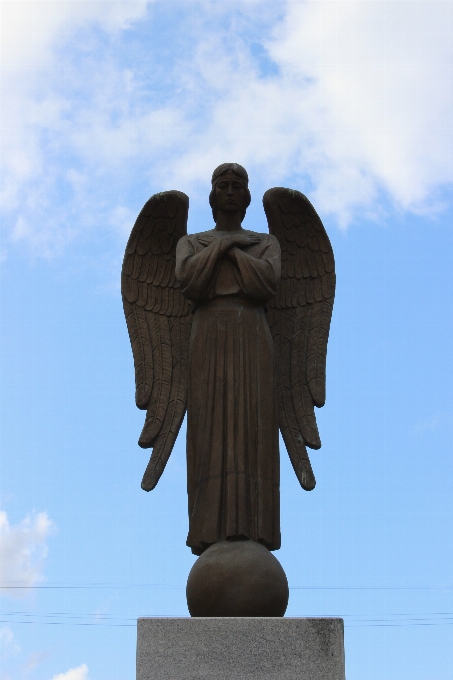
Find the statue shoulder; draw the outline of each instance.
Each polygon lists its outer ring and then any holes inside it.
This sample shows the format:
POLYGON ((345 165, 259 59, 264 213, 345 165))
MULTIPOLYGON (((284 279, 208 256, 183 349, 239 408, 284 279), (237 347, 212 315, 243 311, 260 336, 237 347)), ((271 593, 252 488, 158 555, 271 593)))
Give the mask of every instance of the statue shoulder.
POLYGON ((183 241, 191 243, 197 243, 198 239, 198 237, 201 237, 211 235, 216 235, 216 233, 214 229, 210 229, 212 230, 208 230, 185 235, 180 239, 181 243, 183 241))
POLYGON ((244 232, 248 234, 260 237, 261 240, 265 240, 273 236, 267 232, 257 232, 252 230, 244 229, 243 230, 244 232))
POLYGON ((261 243, 264 247, 265 246, 271 245, 280 250, 280 245, 278 239, 273 235, 267 232, 257 232, 249 230, 244 230, 248 233, 260 237, 261 243))

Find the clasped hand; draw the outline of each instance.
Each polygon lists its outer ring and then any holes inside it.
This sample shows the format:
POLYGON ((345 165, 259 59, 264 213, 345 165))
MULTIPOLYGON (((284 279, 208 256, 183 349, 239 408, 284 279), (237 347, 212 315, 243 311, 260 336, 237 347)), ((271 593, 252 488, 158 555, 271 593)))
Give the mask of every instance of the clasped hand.
MULTIPOLYGON (((260 241, 260 237, 254 234, 240 232, 238 233, 233 233, 220 237, 221 248, 225 253, 235 247, 242 248, 259 243, 260 241)), ((211 245, 216 237, 208 234, 197 238, 199 243, 206 246, 211 245)))

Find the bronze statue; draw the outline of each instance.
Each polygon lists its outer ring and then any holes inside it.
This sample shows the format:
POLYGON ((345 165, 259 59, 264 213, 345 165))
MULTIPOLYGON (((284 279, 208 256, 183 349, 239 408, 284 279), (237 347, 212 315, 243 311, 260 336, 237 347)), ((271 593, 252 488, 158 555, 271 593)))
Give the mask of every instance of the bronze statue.
POLYGON ((137 407, 148 410, 138 445, 153 449, 141 486, 148 492, 155 487, 167 463, 186 411, 189 520, 188 545, 197 556, 214 544, 225 540, 249 539, 275 551, 280 547, 279 494, 279 427, 300 485, 308 491, 314 488, 315 480, 305 446, 316 449, 321 446, 313 407, 324 406, 326 350, 335 289, 334 256, 322 222, 308 199, 298 191, 273 187, 263 197, 270 234, 245 231, 241 225, 250 201, 247 172, 239 164, 230 163, 219 166, 213 173, 210 198, 216 228, 187 236, 188 196, 176 190, 153 195, 138 216, 127 245, 122 272, 122 294, 135 365, 137 407))

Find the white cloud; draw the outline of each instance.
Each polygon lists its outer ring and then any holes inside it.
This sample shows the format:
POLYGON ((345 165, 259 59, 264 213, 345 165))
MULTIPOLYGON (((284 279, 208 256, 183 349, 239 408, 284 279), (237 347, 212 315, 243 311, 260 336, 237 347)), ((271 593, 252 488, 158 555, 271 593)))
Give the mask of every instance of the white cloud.
POLYGON ((62 42, 69 37, 74 30, 89 23, 96 22, 109 31, 120 31, 128 28, 132 22, 143 16, 149 3, 143 0, 114 1, 110 0, 2 0, 2 18, 3 26, 1 46, 2 71, 6 74, 14 74, 25 69, 34 71, 48 65, 53 59, 52 46, 56 41, 62 42))
POLYGON ((87 665, 83 664, 76 668, 69 669, 66 673, 59 674, 54 676, 51 680, 89 680, 88 675, 88 670, 87 665))
POLYGON ((20 647, 16 640, 14 635, 8 626, 3 626, 0 630, 0 659, 4 659, 10 656, 14 656, 20 651, 20 647))
POLYGON ((18 1, 6 18, 12 28, 7 44, 5 86, 11 102, 4 116, 3 162, 5 170, 2 200, 9 217, 9 239, 16 244, 27 243, 43 255, 59 249, 81 231, 102 225, 109 230, 129 214, 128 196, 138 184, 147 192, 175 187, 197 196, 203 186, 203 198, 213 167, 228 158, 246 164, 259 193, 275 183, 296 186, 308 192, 322 214, 332 213, 343 226, 359 214, 378 212, 377 197, 386 194, 399 210, 437 211, 439 191, 453 183, 452 123, 453 117, 453 2, 316 1, 282 3, 257 2, 241 3, 195 2, 181 4, 181 20, 170 9, 180 5, 155 2, 152 21, 147 14, 148 2, 63 2, 25 3, 23 12, 18 1), (171 47, 161 45, 152 29, 153 20, 171 23, 171 47), (123 41, 126 28, 135 41, 133 61, 123 41), (269 67, 267 71, 250 46, 259 43, 269 67))
POLYGON ((421 421, 415 426, 414 431, 415 434, 420 435, 436 433, 446 430, 451 429, 453 425, 453 415, 445 412, 436 414, 425 420, 421 421))
POLYGON ((47 539, 54 527, 53 523, 45 512, 28 515, 16 526, 10 527, 6 512, 0 511, 0 583, 4 594, 17 596, 23 594, 22 588, 28 588, 43 580, 42 568, 44 560, 47 554, 47 539))
POLYGON ((62 172, 61 166, 54 159, 55 149, 65 150, 69 114, 74 104, 74 96, 64 96, 58 90, 65 78, 65 46, 73 41, 90 50, 90 36, 86 34, 96 26, 113 36, 129 28, 132 23, 144 15, 150 2, 139 0, 128 1, 80 0, 2 0, 1 62, 2 90, 2 134, 1 147, 3 176, 1 197, 3 209, 13 214, 12 240, 27 242, 43 254, 47 253, 49 241, 54 250, 65 244, 72 236, 68 221, 68 205, 63 206, 60 212, 55 204, 56 185, 62 172), (37 215, 44 224, 37 226, 37 215), (52 205, 52 213, 45 212, 52 205))
POLYGON ((196 147, 180 160, 179 168, 202 165, 203 170, 229 148, 230 156, 241 159, 272 179, 293 174, 308 175, 312 185, 312 196, 322 211, 335 213, 342 223, 347 223, 355 209, 374 209, 373 202, 380 191, 385 190, 398 207, 415 211, 430 210, 436 187, 453 183, 453 76, 453 4, 442 2, 290 2, 284 19, 266 42, 271 58, 280 69, 280 75, 266 80, 258 77, 246 59, 234 62, 233 55, 219 54, 219 44, 214 38, 200 46, 198 72, 204 84, 217 90, 218 98, 212 109, 209 125, 198 135, 196 147), (200 152, 201 148, 209 158, 209 164, 200 152))
POLYGON ((335 172, 339 170, 343 162, 358 169, 386 188, 402 208, 416 208, 425 201, 435 185, 453 182, 452 134, 453 126, 453 4, 446 2, 364 2, 335 2, 290 3, 284 25, 279 29, 276 39, 270 43, 271 53, 291 80, 304 77, 314 79, 313 86, 321 116, 314 130, 320 140, 320 147, 333 160, 335 172))

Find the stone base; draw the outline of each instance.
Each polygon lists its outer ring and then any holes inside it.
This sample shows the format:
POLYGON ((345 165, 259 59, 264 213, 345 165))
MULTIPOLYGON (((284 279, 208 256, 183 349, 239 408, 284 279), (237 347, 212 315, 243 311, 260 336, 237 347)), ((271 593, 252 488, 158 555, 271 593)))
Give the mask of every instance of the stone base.
POLYGON ((343 619, 337 618, 207 618, 138 618, 137 661, 137 680, 345 680, 343 619))

